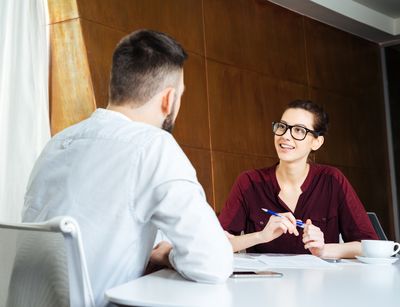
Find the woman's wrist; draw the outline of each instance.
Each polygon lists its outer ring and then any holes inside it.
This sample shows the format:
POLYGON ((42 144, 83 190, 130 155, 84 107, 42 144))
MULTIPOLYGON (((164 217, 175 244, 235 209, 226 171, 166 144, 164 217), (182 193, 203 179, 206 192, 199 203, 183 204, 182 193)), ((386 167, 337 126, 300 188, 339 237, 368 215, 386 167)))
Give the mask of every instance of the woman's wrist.
POLYGON ((259 231, 255 233, 257 234, 256 238, 257 244, 267 243, 267 242, 271 241, 271 236, 270 234, 265 232, 266 231, 259 231))

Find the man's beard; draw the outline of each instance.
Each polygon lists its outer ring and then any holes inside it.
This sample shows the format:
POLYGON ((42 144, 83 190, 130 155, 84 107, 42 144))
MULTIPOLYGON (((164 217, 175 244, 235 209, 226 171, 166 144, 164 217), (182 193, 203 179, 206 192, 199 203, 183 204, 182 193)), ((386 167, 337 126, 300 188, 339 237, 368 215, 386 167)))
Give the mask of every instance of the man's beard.
POLYGON ((175 111, 175 108, 176 98, 171 108, 171 110, 170 114, 168 114, 164 121, 162 125, 162 129, 172 134, 172 133, 174 126, 175 123, 173 119, 175 111))
POLYGON ((174 128, 173 113, 171 112, 165 119, 162 125, 162 129, 163 129, 168 132, 172 134, 173 128, 174 128))

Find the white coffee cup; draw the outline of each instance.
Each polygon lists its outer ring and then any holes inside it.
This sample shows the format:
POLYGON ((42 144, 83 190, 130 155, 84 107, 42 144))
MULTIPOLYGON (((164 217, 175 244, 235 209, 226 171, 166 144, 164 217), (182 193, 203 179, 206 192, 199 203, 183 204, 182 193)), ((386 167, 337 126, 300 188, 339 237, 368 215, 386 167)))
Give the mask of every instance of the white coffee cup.
POLYGON ((390 257, 396 254, 400 251, 400 244, 396 242, 392 241, 380 240, 362 240, 361 243, 362 249, 362 253, 364 257, 380 258, 385 258, 390 257))

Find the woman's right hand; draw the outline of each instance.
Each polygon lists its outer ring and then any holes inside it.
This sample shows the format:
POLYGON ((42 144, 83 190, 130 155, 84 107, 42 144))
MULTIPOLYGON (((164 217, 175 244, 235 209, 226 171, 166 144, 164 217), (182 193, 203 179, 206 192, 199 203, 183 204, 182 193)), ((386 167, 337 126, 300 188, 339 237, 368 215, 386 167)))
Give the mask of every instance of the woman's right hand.
POLYGON ((288 233, 293 234, 297 236, 299 235, 298 231, 296 227, 296 220, 292 213, 288 212, 283 213, 279 214, 284 217, 271 216, 267 224, 262 231, 259 232, 262 242, 269 242, 279 237, 284 233, 288 233))
POLYGON ((241 235, 235 236, 227 232, 225 232, 232 245, 233 251, 236 252, 240 251, 261 243, 266 243, 275 239, 280 236, 284 233, 288 233, 298 236, 299 234, 296 228, 296 220, 292 213, 286 212, 288 213, 281 213, 282 217, 271 216, 267 224, 264 229, 258 232, 254 232, 241 235))

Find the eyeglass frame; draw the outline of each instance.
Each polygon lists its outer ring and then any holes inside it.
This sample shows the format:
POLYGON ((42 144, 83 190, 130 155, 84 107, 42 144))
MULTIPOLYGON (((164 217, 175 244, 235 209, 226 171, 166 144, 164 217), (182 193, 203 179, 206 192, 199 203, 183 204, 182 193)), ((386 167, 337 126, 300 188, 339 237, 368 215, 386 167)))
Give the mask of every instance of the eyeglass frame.
POLYGON ((280 121, 278 122, 272 122, 272 130, 274 134, 275 135, 280 136, 284 135, 287 131, 289 128, 290 132, 290 136, 291 135, 293 139, 300 141, 304 140, 306 137, 308 133, 310 133, 315 137, 321 136, 319 131, 312 130, 307 128, 303 126, 297 125, 289 125, 286 123, 280 121), (293 136, 292 132, 292 128, 294 127, 298 127, 303 129, 307 131, 306 132, 303 139, 299 139, 293 136), (277 134, 274 130, 275 123, 276 124, 282 124, 286 126, 286 127, 285 131, 281 134, 277 134))

